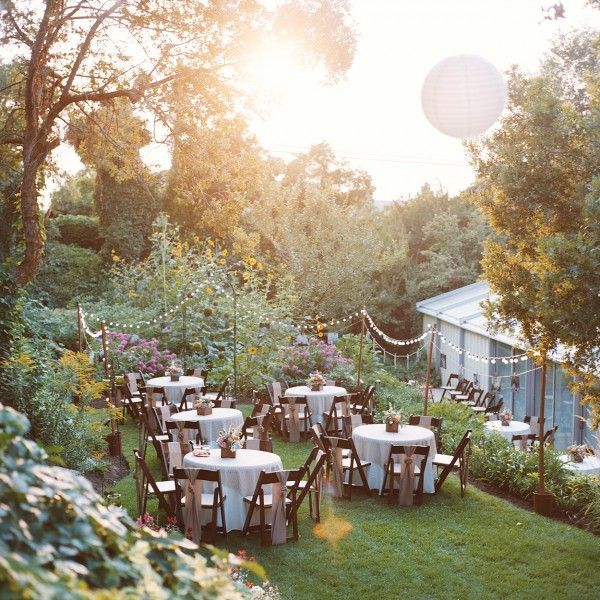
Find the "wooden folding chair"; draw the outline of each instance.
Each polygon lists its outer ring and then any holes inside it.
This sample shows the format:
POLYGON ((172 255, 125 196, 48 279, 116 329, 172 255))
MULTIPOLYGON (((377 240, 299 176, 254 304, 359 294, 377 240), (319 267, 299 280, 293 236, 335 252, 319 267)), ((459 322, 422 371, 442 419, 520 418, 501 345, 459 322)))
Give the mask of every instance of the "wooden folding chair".
POLYGON ((280 483, 282 474, 287 476, 286 488, 282 490, 285 504, 286 527, 291 521, 293 534, 285 540, 298 540, 298 526, 296 504, 298 496, 298 486, 304 475, 305 469, 302 467, 298 469, 279 472, 270 472, 262 471, 257 482, 253 495, 244 497, 244 502, 247 506, 247 515, 241 535, 246 535, 252 530, 256 530, 257 526, 251 526, 252 518, 255 510, 259 509, 260 521, 258 528, 260 533, 261 545, 270 545, 270 540, 267 536, 272 530, 272 522, 267 522, 267 509, 271 509, 273 505, 273 496, 264 492, 264 486, 280 483))
POLYGON ((145 411, 146 401, 145 395, 132 395, 130 387, 126 385, 121 388, 123 395, 123 417, 126 410, 134 421, 140 421, 140 414, 145 411))
POLYGON ((232 399, 216 399, 213 401, 215 409, 216 408, 230 408, 235 409, 236 407, 236 400, 232 399))
MULTIPOLYGON (((227 537, 226 517, 224 508, 226 497, 223 493, 222 483, 219 470, 174 468, 173 472, 173 478, 176 483, 176 506, 177 510, 176 515, 178 524, 183 534, 187 534, 184 520, 183 511, 185 504, 185 487, 190 484, 190 480, 188 476, 188 471, 193 471, 195 475, 195 481, 201 481, 215 487, 212 493, 202 490, 201 499, 201 509, 209 509, 211 513, 210 535, 207 537, 207 541, 214 542, 218 531, 227 537), (219 513, 221 518, 221 525, 218 527, 218 519, 219 513)), ((202 531, 206 529, 203 526, 202 531)))
POLYGON ((434 456, 432 462, 434 466, 443 468, 438 475, 435 485, 435 493, 438 493, 449 473, 456 468, 459 472, 459 478, 462 498, 465 493, 468 481, 468 464, 469 460, 472 430, 467 430, 457 447, 453 455, 437 454, 434 456))
POLYGON ((469 393, 473 386, 473 382, 469 380, 463 379, 461 385, 455 390, 449 390, 448 394, 451 400, 455 401, 462 400, 467 400, 469 396, 469 393))
POLYGON ((153 420, 153 427, 155 432, 159 435, 167 434, 166 424, 170 419, 171 416, 179 412, 177 407, 172 404, 165 404, 167 405, 149 407, 149 413, 153 420))
POLYGON ((371 493, 365 471, 366 468, 370 467, 371 462, 365 462, 361 461, 352 438, 338 438, 330 436, 320 436, 323 444, 327 450, 327 465, 326 480, 330 484, 332 469, 337 469, 336 462, 337 461, 336 452, 339 449, 342 453, 342 477, 344 496, 347 491, 347 499, 351 500, 353 488, 362 489, 369 497, 371 493), (360 478, 360 483, 354 484, 354 474, 356 470, 360 478))
POLYGON ((511 439, 514 445, 520 449, 524 451, 528 450, 533 444, 533 443, 539 439, 536 434, 513 434, 511 439))
POLYGON ((558 425, 555 425, 554 427, 547 430, 544 434, 544 444, 554 446, 555 436, 558 429, 558 425))
POLYGON ((156 440, 152 440, 159 462, 161 469, 161 476, 166 480, 173 478, 173 472, 175 468, 181 468, 183 465, 183 459, 186 454, 192 451, 192 444, 188 441, 181 442, 177 441, 165 441, 159 442, 156 440))
POLYGON ((199 421, 169 421, 166 423, 167 431, 172 441, 192 441, 198 444, 202 443, 204 439, 202 435, 201 427, 199 421))
POLYGON ((290 434, 290 420, 291 416, 290 409, 290 405, 293 404, 297 407, 300 427, 300 438, 302 438, 302 434, 307 432, 312 425, 312 417, 309 406, 307 397, 305 396, 294 397, 286 396, 280 396, 279 401, 283 412, 282 425, 282 430, 289 442, 290 434))
POLYGON ((229 399, 230 380, 228 376, 222 383, 219 388, 216 392, 212 391, 204 393, 204 397, 209 399, 213 401, 217 401, 227 399, 229 399))
POLYGON ((241 437, 245 448, 255 449, 267 452, 272 452, 273 447, 269 432, 270 432, 274 415, 272 411, 262 415, 258 415, 254 417, 250 416, 246 418, 242 427, 241 437))
POLYGON ((491 392, 486 392, 478 396, 480 397, 475 400, 475 404, 470 406, 474 413, 479 414, 484 414, 487 408, 490 404, 494 402, 495 398, 494 394, 491 392))
POLYGON ((342 434, 343 426, 343 417, 352 413, 352 395, 341 395, 339 396, 334 396, 329 411, 323 413, 324 428, 328 435, 338 436, 342 434))
POLYGON ((321 450, 317 444, 311 450, 303 466, 306 474, 306 479, 299 480, 298 487, 300 491, 296 506, 296 510, 300 507, 305 497, 308 495, 310 516, 316 522, 320 522, 320 507, 322 488, 323 473, 327 458, 326 453, 321 450))
POLYGON ((530 433, 539 436, 540 430, 541 418, 538 416, 533 416, 527 415, 523 418, 524 422, 529 424, 530 428, 530 433))
POLYGON ((201 398, 203 394, 205 394, 207 389, 206 386, 203 386, 198 388, 186 388, 183 394, 180 405, 179 404, 180 411, 187 410, 192 410, 195 406, 195 402, 201 398))
POLYGON ((367 424, 373 424, 374 420, 372 414, 357 413, 359 414, 353 414, 349 416, 343 417, 342 437, 351 438, 354 428, 367 424))
POLYGON ((139 477, 138 484, 141 494, 138 517, 146 513, 147 500, 149 495, 153 495, 158 499, 159 507, 169 516, 174 514, 175 510, 176 495, 175 482, 172 480, 156 481, 138 449, 134 449, 134 454, 137 468, 136 477, 139 477))
POLYGON ((379 493, 382 497, 389 491, 389 499, 392 503, 394 495, 394 484, 397 478, 402 477, 404 469, 406 469, 408 461, 414 462, 414 475, 417 479, 417 485, 415 490, 414 481, 414 477, 412 483, 412 489, 413 503, 420 506, 423 502, 423 494, 424 478, 430 446, 395 445, 391 445, 385 467, 384 479, 379 493), (389 489, 386 487, 389 481, 389 489))
POLYGON ((447 380, 446 385, 440 387, 443 391, 440 401, 443 399, 447 391, 452 391, 456 389, 460 378, 458 374, 454 373, 450 373, 450 374, 447 380), (453 384, 453 380, 456 380, 456 383, 453 384))
POLYGON ((208 371, 207 369, 195 368, 187 368, 185 374, 186 376, 190 376, 197 377, 201 378, 206 382, 208 375, 208 371))

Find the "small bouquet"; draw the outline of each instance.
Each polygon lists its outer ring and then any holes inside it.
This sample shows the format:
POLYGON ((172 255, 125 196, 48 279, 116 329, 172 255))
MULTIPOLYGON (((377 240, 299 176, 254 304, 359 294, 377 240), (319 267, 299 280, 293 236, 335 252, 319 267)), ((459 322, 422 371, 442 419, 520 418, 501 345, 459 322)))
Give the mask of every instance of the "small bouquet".
POLYGON ((206 416, 212 414, 212 408, 215 406, 213 401, 209 398, 200 398, 195 402, 195 406, 198 415, 206 416))
POLYGON ((500 413, 501 426, 509 426, 512 420, 513 416, 510 410, 508 409, 507 409, 500 413))
POLYGON ((177 362, 172 362, 166 370, 166 374, 170 376, 171 381, 178 381, 183 374, 183 369, 180 364, 176 363, 177 362))
POLYGON ((326 381, 322 374, 318 372, 311 373, 309 377, 308 384, 310 386, 312 391, 321 391, 326 383, 326 381))
POLYGON ((226 430, 221 430, 217 439, 217 443, 221 450, 221 458, 235 458, 236 451, 242 448, 241 433, 241 428, 232 425, 226 430))
POLYGON ((579 463, 583 462, 584 458, 588 453, 588 449, 586 445, 582 445, 572 444, 567 449, 567 454, 572 461, 579 463))
POLYGON ((385 423, 387 432, 398 432, 398 428, 402 426, 403 422, 403 417, 401 411, 395 408, 394 409, 390 403, 389 408, 383 412, 383 422, 385 423))

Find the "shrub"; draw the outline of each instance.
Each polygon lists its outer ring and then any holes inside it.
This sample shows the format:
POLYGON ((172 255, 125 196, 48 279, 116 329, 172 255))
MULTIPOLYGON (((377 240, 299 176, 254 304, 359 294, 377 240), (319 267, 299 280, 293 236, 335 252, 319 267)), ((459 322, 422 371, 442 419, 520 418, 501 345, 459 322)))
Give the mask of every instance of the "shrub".
POLYGON ((46 304, 52 308, 75 306, 77 301, 98 295, 103 277, 100 256, 95 252, 88 249, 57 243, 48 243, 46 249, 46 256, 38 274, 34 281, 36 295, 46 304))
POLYGON ((105 504, 86 480, 70 471, 48 465, 46 453, 34 443, 24 438, 29 426, 26 417, 0 404, 0 586, 2 597, 9 600, 27 597, 68 598, 147 598, 154 597, 244 598, 244 589, 236 589, 225 569, 210 567, 194 545, 181 538, 138 528, 123 509, 105 504))
POLYGON ((435 417, 440 417, 444 419, 442 427, 442 448, 437 451, 449 454, 453 454, 458 444, 468 429, 472 429, 472 442, 476 444, 482 440, 484 427, 483 426, 483 417, 477 415, 467 406, 454 402, 443 402, 429 405, 428 414, 435 417))
POLYGON ((98 217, 93 216, 68 214, 66 215, 61 215, 52 220, 53 225, 58 229, 58 236, 57 241, 63 244, 73 245, 98 251, 102 245, 102 241, 99 236, 99 228, 98 217))

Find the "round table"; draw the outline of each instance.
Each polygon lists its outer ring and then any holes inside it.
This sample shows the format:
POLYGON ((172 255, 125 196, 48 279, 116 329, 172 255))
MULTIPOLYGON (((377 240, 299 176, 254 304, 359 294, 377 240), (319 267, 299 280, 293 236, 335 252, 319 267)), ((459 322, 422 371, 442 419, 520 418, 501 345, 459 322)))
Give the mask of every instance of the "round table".
POLYGON ((324 424, 323 412, 329 412, 334 397, 348 394, 346 389, 342 387, 325 385, 321 391, 312 391, 310 387, 306 386, 298 386, 289 388, 285 390, 285 396, 306 396, 312 416, 312 420, 313 424, 319 423, 324 424))
POLYGON ((352 438, 361 461, 371 461, 371 465, 367 470, 367 477, 370 488, 380 490, 384 477, 384 471, 389 455, 390 445, 425 445, 430 447, 424 475, 424 493, 434 493, 434 473, 432 461, 437 452, 434 432, 424 427, 408 425, 402 426, 397 433, 393 432, 386 432, 384 424, 369 424, 357 427, 353 430, 352 438))
POLYGON ((170 376, 163 376, 150 379, 146 383, 146 387, 164 387, 166 397, 168 402, 177 405, 181 403, 185 389, 190 388, 199 388, 204 386, 204 382, 202 378, 191 376, 180 376, 179 381, 171 381, 170 376))
POLYGON ((526 435, 530 433, 530 427, 528 423, 517 421, 513 419, 508 426, 503 426, 499 420, 488 421, 484 423, 486 433, 496 433, 501 435, 509 441, 512 441, 512 435, 526 435))
POLYGON ((213 408, 211 414, 206 416, 198 415, 196 410, 188 410, 173 414, 170 419, 172 421, 199 421, 202 434, 202 439, 208 441, 213 448, 217 447, 216 441, 220 431, 229 427, 229 426, 242 427, 244 421, 242 412, 236 409, 226 408, 213 408))
MULTIPOLYGON (((225 514, 227 531, 242 529, 245 521, 247 503, 242 502, 244 497, 253 494, 261 471, 271 472, 284 469, 279 455, 267 452, 246 449, 238 450, 234 459, 223 459, 220 455, 220 450, 213 449, 209 457, 196 457, 191 453, 186 454, 183 459, 183 468, 203 468, 220 471, 221 480, 225 499, 225 514)), ((212 492, 213 485, 211 483, 211 489, 203 490, 203 493, 212 492)), ((269 486, 265 486, 265 493, 270 493, 269 486)), ((259 511, 254 511, 257 519, 259 511)))
POLYGON ((565 467, 573 472, 573 474, 580 475, 600 475, 600 458, 592 455, 585 456, 583 462, 574 462, 569 455, 560 455, 559 459, 565 463, 565 467))

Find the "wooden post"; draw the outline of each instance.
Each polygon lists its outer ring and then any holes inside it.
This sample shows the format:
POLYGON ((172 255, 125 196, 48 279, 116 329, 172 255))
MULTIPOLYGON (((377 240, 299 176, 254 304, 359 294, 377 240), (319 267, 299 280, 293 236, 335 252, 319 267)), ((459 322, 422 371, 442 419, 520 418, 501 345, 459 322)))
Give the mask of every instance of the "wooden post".
POLYGON ((365 328, 365 307, 363 306, 361 313, 362 314, 361 325, 360 339, 359 352, 358 362, 357 379, 357 386, 360 387, 361 383, 361 375, 362 367, 363 351, 365 328))
POLYGON ((82 352, 82 325, 81 310, 81 306, 79 302, 77 304, 77 319, 78 335, 78 339, 77 348, 78 352, 82 352))
POLYGON ((553 495, 545 490, 545 459, 544 432, 545 408, 545 394, 547 363, 546 352, 545 348, 542 353, 540 396, 539 427, 538 482, 538 488, 534 495, 534 508, 535 512, 542 515, 549 516, 553 513, 554 503, 554 499, 553 495))
POLYGON ((101 321, 101 332, 102 344, 103 356, 105 375, 108 379, 109 375, 108 353, 106 337, 106 326, 105 321, 101 321))
POLYGON ((428 364, 426 376, 425 394, 424 403, 424 415, 427 415, 428 407, 428 400, 430 385, 430 379, 431 369, 433 350, 433 346, 435 335, 435 324, 432 328, 430 335, 430 339, 428 357, 428 364))

